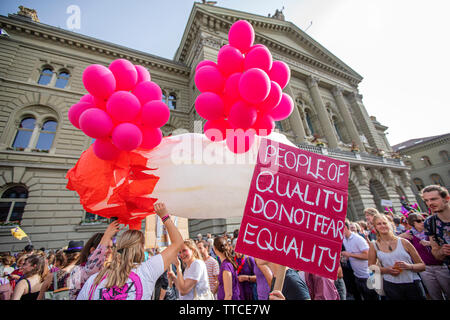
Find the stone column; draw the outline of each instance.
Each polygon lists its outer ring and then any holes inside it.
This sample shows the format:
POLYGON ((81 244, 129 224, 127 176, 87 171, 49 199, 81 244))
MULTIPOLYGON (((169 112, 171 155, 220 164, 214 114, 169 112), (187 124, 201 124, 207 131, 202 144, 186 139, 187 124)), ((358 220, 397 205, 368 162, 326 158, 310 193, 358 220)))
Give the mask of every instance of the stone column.
POLYGON ((334 87, 332 91, 336 101, 338 107, 345 124, 346 128, 347 128, 351 138, 358 146, 361 151, 365 151, 364 145, 360 138, 358 131, 346 104, 342 92, 342 88, 338 87, 334 87))
POLYGON ((310 90, 313 101, 316 108, 319 120, 327 141, 330 148, 338 148, 338 140, 334 132, 333 126, 329 118, 328 113, 321 97, 320 92, 318 85, 318 79, 314 77, 310 76, 307 80, 307 84, 310 90))
POLYGON ((370 146, 375 147, 381 150, 384 149, 383 144, 382 144, 374 125, 371 120, 369 116, 365 107, 362 102, 362 95, 355 92, 352 92, 350 96, 351 98, 351 105, 355 113, 357 120, 360 125, 361 129, 369 142, 370 146))
POLYGON ((294 108, 289 120, 295 136, 295 142, 297 143, 301 143, 305 142, 305 129, 304 129, 302 120, 297 106, 295 101, 295 97, 293 93, 293 91, 290 85, 289 84, 286 88, 288 92, 286 92, 290 95, 294 102, 294 108))

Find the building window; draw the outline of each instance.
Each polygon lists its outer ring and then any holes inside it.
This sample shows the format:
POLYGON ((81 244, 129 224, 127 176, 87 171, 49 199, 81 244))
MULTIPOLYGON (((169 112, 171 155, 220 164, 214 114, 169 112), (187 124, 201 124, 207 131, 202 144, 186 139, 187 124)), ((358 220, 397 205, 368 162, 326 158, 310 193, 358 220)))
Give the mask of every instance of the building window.
POLYGON ((437 185, 444 186, 444 182, 443 181, 439 174, 432 174, 430 177, 432 181, 433 184, 437 185))
POLYGON ((33 151, 44 151, 48 152, 51 148, 56 134, 57 126, 57 121, 53 119, 44 120, 42 126, 38 127, 40 121, 38 121, 33 117, 28 116, 23 119, 20 123, 17 129, 17 132, 12 144, 12 148, 17 151, 29 151, 30 149, 33 151))
POLYGON ((276 128, 281 131, 283 131, 283 127, 281 121, 275 121, 275 128, 276 128))
POLYGON ((69 73, 65 71, 62 71, 58 74, 57 79, 55 85, 55 87, 60 88, 62 89, 66 87, 69 81, 70 75, 69 73))
POLYGON ((0 200, 0 224, 13 223, 20 224, 25 207, 28 196, 28 192, 26 188, 22 186, 14 186, 6 189, 3 193, 0 200))
POLYGON ((18 128, 17 127, 17 131, 12 147, 16 149, 23 150, 28 147, 36 122, 36 120, 32 117, 27 117, 21 121, 18 128))
POLYGON ((99 215, 91 213, 86 211, 85 213, 85 217, 83 222, 86 223, 93 223, 97 222, 101 223, 109 221, 108 220, 107 218, 99 216, 99 215))
POLYGON ((177 98, 175 94, 176 93, 170 93, 169 97, 168 98, 168 103, 169 109, 174 110, 176 109, 177 98))
POLYGON ((444 163, 449 161, 449 155, 447 151, 445 150, 443 150, 439 152, 439 154, 441 158, 444 163))
POLYGON ((36 149, 41 150, 50 150, 51 146, 52 146, 55 135, 56 134, 57 122, 53 120, 49 120, 45 122, 44 123, 41 128, 39 133, 39 137, 36 145, 36 149))
POLYGON ((311 133, 311 135, 314 135, 315 132, 312 124, 311 116, 309 110, 305 110, 305 115, 307 124, 311 133))
POLYGON ((163 89, 162 94, 162 102, 167 103, 167 99, 165 91, 163 89))
POLYGON ((424 162, 425 166, 432 166, 432 164, 428 156, 422 156, 421 160, 424 162))
POLYGON ((425 186, 423 182, 420 178, 414 178, 413 181, 419 192, 425 187, 425 186))
POLYGON ((338 121, 336 117, 333 117, 332 121, 337 135, 340 141, 343 141, 342 136, 338 127, 337 121, 338 121))
POLYGON ((44 85, 48 85, 51 81, 53 76, 53 70, 47 67, 42 71, 38 80, 38 84, 44 85))

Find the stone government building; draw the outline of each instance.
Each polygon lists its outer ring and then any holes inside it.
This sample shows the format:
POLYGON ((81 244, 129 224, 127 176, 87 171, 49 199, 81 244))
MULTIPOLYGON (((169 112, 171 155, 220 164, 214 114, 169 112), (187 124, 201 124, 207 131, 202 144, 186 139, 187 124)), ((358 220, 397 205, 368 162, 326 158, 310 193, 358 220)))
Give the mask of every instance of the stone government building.
MULTIPOLYGON (((409 201, 416 202, 411 186, 409 168, 393 153, 385 134, 387 127, 368 114, 358 90, 362 77, 294 24, 285 20, 282 12, 266 17, 205 4, 194 3, 181 42, 173 60, 163 58, 38 22, 36 11, 21 7, 18 13, 0 17, 0 192, 1 200, 0 223, 0 251, 10 250, 17 251, 24 247, 26 240, 19 241, 11 236, 10 227, 18 223, 38 248, 56 249, 67 245, 68 239, 87 240, 94 232, 104 232, 106 222, 84 211, 75 192, 67 190, 65 175, 91 143, 91 139, 72 126, 67 117, 68 109, 86 93, 81 80, 83 71, 88 65, 96 63, 107 66, 115 59, 124 58, 148 68, 154 81, 163 89, 165 101, 171 109, 171 116, 163 131, 166 136, 179 127, 193 132, 195 122, 202 119, 195 113, 194 102, 198 92, 194 83, 194 70, 198 62, 204 59, 216 60, 218 49, 228 42, 227 36, 230 25, 240 19, 247 19, 255 29, 255 42, 267 45, 275 60, 284 60, 291 68, 291 80, 285 90, 295 101, 295 107, 291 117, 276 124, 277 128, 301 148, 349 162, 351 166, 349 185, 349 203, 347 215, 352 220, 363 219, 363 208, 376 207, 382 211, 381 200, 391 200, 397 213, 400 208, 400 196, 406 196, 409 201)), ((239 219, 189 220, 189 234, 231 232, 240 226, 239 219)))

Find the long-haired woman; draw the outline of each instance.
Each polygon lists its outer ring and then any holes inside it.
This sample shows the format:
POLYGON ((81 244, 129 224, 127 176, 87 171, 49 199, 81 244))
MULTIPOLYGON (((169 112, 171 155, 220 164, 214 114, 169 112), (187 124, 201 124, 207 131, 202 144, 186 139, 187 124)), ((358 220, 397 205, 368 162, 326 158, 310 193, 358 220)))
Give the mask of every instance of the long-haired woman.
POLYGON ((383 277, 383 289, 388 300, 416 300, 425 299, 424 289, 418 273, 425 270, 425 265, 414 247, 408 240, 395 236, 393 229, 385 215, 379 214, 373 216, 372 223, 375 229, 377 236, 377 241, 369 243, 369 266, 374 265, 379 261, 381 265, 380 271, 383 277))
MULTIPOLYGON (((184 273, 181 268, 181 264, 177 258, 174 262, 177 269, 177 273, 176 277, 174 273, 171 269, 168 274, 169 278, 173 281, 180 294, 180 300, 191 300, 198 299, 199 296, 203 296, 211 292, 210 289, 208 275, 206 265, 201 256, 194 241, 191 239, 186 239, 181 248, 180 257, 185 267, 184 273)), ((212 292, 210 297, 212 299, 212 292)))
POLYGON ((218 237, 214 239, 214 251, 221 261, 219 274, 218 278, 219 284, 217 295, 217 300, 240 300, 240 292, 238 276, 237 271, 238 266, 231 255, 227 241, 224 237, 218 237))
POLYGON ((79 257, 76 262, 74 267, 71 272, 69 280, 70 290, 69 292, 70 300, 76 300, 78 294, 85 283, 90 276, 100 271, 103 267, 108 256, 112 253, 113 243, 113 238, 119 230, 119 225, 117 221, 113 221, 108 226, 104 233, 96 233, 87 241, 80 253, 79 257))
POLYGON ((123 233, 118 240, 116 248, 113 249, 111 260, 100 272, 93 275, 89 278, 78 295, 77 300, 150 300, 153 292, 156 281, 164 271, 175 258, 183 242, 181 234, 171 219, 165 206, 163 203, 156 203, 154 207, 156 214, 160 217, 166 228, 169 236, 172 243, 162 252, 145 261, 144 244, 145 240, 144 235, 140 230, 129 230, 123 233))
POLYGON ((23 277, 17 283, 15 287, 12 295, 11 300, 37 300, 40 290, 42 285, 43 279, 46 273, 45 266, 45 259, 42 255, 35 254, 26 258, 24 263, 22 267, 23 273, 23 277))

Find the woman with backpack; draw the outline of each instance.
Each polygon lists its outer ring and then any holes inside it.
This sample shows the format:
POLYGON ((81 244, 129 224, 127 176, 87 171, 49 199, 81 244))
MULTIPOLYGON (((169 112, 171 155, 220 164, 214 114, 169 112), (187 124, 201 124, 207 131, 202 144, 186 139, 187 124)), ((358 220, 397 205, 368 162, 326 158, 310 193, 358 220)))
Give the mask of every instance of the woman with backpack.
POLYGON ((151 300, 156 281, 176 258, 177 254, 183 243, 183 239, 179 231, 171 219, 166 207, 163 203, 155 203, 154 208, 156 213, 161 219, 168 232, 171 243, 165 250, 145 261, 145 255, 144 246, 145 238, 143 233, 139 230, 128 230, 121 235, 117 242, 116 248, 113 249, 111 259, 101 271, 91 276, 84 285, 79 294, 76 300, 151 300))

